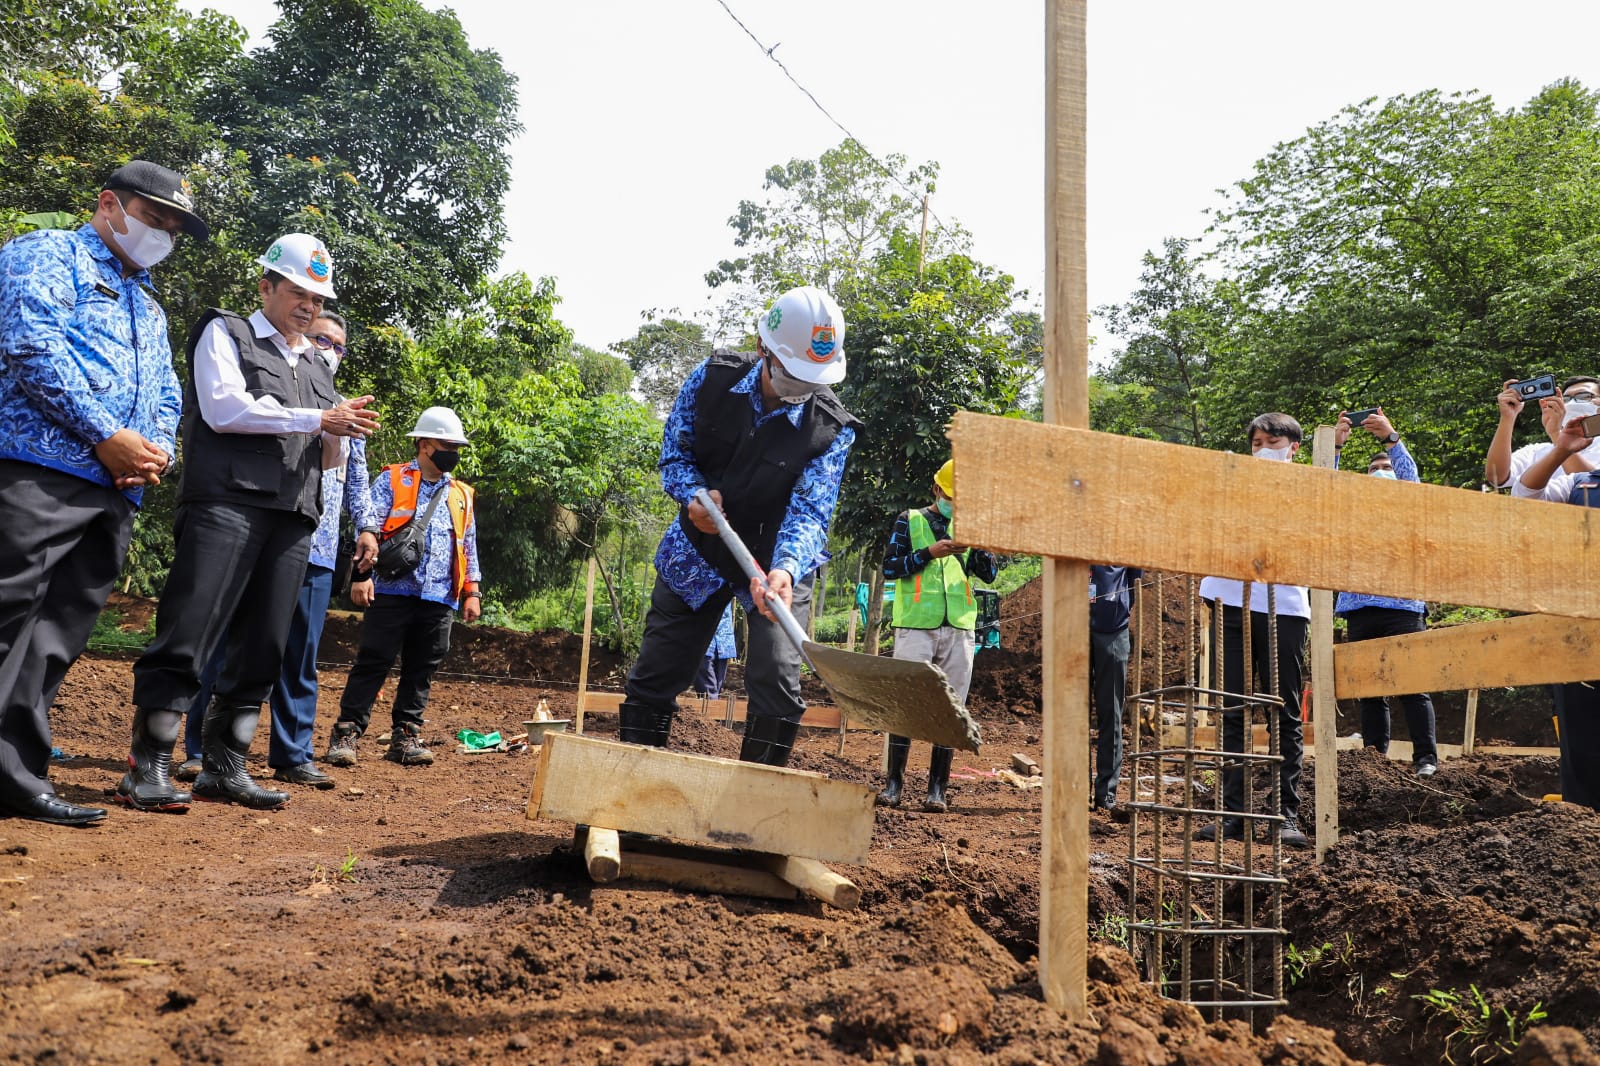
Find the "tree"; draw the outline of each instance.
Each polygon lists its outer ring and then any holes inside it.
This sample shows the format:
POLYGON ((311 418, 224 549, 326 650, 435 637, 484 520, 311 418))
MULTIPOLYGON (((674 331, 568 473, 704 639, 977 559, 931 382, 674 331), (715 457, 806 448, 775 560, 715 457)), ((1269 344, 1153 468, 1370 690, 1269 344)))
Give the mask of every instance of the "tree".
POLYGON ((659 417, 666 417, 684 380, 697 365, 711 354, 713 346, 706 336, 706 328, 698 322, 668 317, 657 321, 646 321, 633 337, 614 343, 611 349, 626 359, 633 373, 635 388, 659 417))
POLYGON ((515 81, 492 50, 472 50, 453 12, 430 12, 416 0, 313 0, 282 5, 283 15, 270 31, 272 44, 251 54, 204 96, 197 113, 218 125, 227 141, 248 154, 256 195, 246 223, 260 247, 285 228, 302 227, 325 238, 337 264, 336 284, 350 294, 345 305, 362 324, 395 323, 420 328, 446 313, 493 271, 504 240, 503 200, 510 183, 508 144, 517 131, 515 81))

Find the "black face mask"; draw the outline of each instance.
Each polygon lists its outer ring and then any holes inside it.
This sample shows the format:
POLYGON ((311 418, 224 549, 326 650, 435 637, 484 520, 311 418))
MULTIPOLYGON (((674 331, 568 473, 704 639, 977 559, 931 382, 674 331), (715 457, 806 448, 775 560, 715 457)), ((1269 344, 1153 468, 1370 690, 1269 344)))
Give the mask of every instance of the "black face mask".
POLYGON ((454 450, 438 449, 431 453, 430 459, 434 466, 443 473, 450 473, 457 465, 460 458, 460 451, 454 450))

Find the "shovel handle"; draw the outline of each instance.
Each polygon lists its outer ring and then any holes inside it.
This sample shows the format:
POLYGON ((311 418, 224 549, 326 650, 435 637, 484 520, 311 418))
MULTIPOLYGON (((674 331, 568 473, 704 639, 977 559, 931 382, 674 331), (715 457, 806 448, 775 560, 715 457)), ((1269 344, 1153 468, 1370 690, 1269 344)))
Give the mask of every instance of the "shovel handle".
MULTIPOLYGON (((748 576, 758 583, 764 594, 768 591, 766 575, 726 519, 705 488, 696 489, 694 497, 710 515, 723 542, 748 576)), ((779 624, 796 649, 804 653, 805 633, 786 604, 780 598, 767 598, 766 602, 778 620, 779 624)))

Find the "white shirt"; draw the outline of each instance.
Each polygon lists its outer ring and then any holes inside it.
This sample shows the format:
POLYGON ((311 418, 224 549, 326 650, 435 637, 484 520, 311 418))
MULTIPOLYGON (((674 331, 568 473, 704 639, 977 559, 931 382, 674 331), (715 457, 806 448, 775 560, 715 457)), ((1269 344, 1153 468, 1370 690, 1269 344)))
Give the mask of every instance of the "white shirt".
MULTIPOLYGON (((1238 580, 1213 577, 1204 577, 1200 585, 1200 595, 1202 599, 1217 601, 1227 606, 1240 607, 1242 598, 1244 582, 1238 580)), ((1279 616, 1310 617, 1308 592, 1306 587, 1277 584, 1275 588, 1275 606, 1279 616)), ((1267 583, 1253 582, 1251 593, 1250 611, 1266 614, 1268 610, 1267 583)))
MULTIPOLYGON (((221 318, 211 322, 196 345, 193 374, 201 413, 207 424, 216 432, 248 434, 320 433, 322 411, 314 408, 288 408, 271 396, 256 397, 249 392, 241 368, 238 349, 221 318)), ((303 337, 300 345, 292 347, 259 309, 248 320, 256 338, 270 340, 291 368, 297 367, 300 356, 314 348, 309 339, 303 337)))
MULTIPOLYGON (((1510 457, 1508 480, 1497 487, 1504 488, 1510 484, 1513 496, 1521 498, 1555 499, 1564 500, 1570 495, 1570 484, 1574 475, 1560 468, 1552 476, 1545 490, 1537 492, 1523 488, 1521 481, 1522 476, 1536 461, 1553 447, 1548 441, 1526 445, 1515 450, 1510 457), (1548 495, 1552 489, 1562 494, 1557 496, 1548 495)), ((1593 467, 1600 468, 1600 438, 1578 455, 1593 467)))

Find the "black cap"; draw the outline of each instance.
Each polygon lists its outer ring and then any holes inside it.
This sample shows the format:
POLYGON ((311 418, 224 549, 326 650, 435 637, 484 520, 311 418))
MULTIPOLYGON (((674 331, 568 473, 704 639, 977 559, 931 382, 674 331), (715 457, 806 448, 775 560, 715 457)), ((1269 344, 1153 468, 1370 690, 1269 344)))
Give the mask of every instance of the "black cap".
POLYGON ((195 213, 188 181, 175 171, 144 160, 133 160, 113 172, 102 189, 130 192, 173 209, 181 215, 183 232, 202 242, 208 239, 209 231, 204 221, 195 213))

